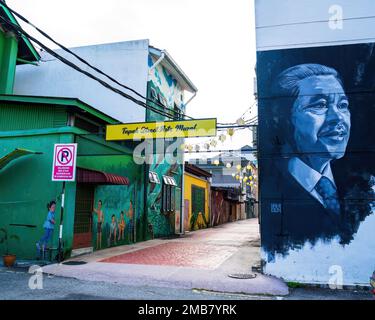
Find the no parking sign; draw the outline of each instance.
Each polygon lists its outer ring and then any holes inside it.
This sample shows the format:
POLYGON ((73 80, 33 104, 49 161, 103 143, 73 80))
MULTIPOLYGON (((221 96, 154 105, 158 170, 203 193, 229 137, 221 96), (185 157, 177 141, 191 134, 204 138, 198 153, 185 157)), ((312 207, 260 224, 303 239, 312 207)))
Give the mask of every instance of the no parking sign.
POLYGON ((54 147, 53 165, 52 172, 52 181, 75 181, 76 162, 77 148, 77 144, 73 143, 74 144, 55 144, 54 147))

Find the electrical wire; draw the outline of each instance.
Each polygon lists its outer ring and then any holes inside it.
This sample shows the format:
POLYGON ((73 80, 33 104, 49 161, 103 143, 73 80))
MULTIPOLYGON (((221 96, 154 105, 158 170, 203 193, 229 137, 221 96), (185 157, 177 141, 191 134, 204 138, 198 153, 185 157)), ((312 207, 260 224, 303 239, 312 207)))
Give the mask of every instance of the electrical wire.
POLYGON ((341 22, 355 20, 360 20, 371 19, 375 18, 375 16, 371 15, 373 16, 364 16, 358 17, 344 18, 331 20, 325 19, 327 20, 317 20, 311 21, 295 22, 289 23, 277 24, 271 25, 257 26, 256 29, 262 29, 269 28, 280 27, 296 25, 302 25, 320 23, 326 23, 331 21, 336 22, 341 22))
MULTIPOLYGON (((34 28, 45 37, 65 51, 72 55, 84 64, 88 66, 97 72, 118 85, 132 92, 138 96, 146 101, 154 104, 160 107, 165 108, 165 106, 157 102, 142 95, 135 90, 121 83, 117 80, 91 64, 75 53, 66 47, 55 40, 50 36, 42 30, 37 27, 24 17, 4 3, 3 0, 0 0, 0 4, 6 8, 15 15, 25 22, 30 25, 34 28)), ((9 21, 5 20, 8 25, 10 24, 14 27, 18 29, 18 31, 22 33, 26 36, 31 39, 35 42, 41 47, 56 58, 61 61, 62 60, 50 53, 51 48, 50 50, 45 49, 46 46, 42 44, 34 38, 27 34, 20 26, 16 25, 9 21)), ((174 110, 171 109, 167 111, 176 113, 172 116, 172 120, 176 114, 181 115, 174 110)), ((183 114, 185 118, 195 119, 185 114, 183 114)), ((155 110, 151 110, 155 112, 155 110)))
MULTIPOLYGON (((246 110, 239 118, 240 120, 243 116, 244 117, 245 114, 252 109, 257 102, 258 101, 254 101, 252 105, 247 109, 246 110)), ((226 123, 220 123, 220 122, 217 124, 222 125, 236 125, 237 123, 238 122, 226 123)), ((256 115, 254 118, 251 119, 253 119, 257 117, 256 115)), ((248 121, 252 120, 250 119, 251 120, 246 120, 248 121)))
POLYGON ((20 27, 8 21, 0 16, 0 20, 9 26, 15 29, 18 33, 22 34, 38 44, 40 46, 47 52, 65 64, 79 72, 96 81, 108 89, 112 91, 141 106, 167 118, 174 119, 174 116, 170 114, 163 111, 157 109, 141 101, 136 99, 128 94, 110 85, 106 82, 86 71, 82 69, 73 63, 58 54, 35 38, 31 36, 20 27))
MULTIPOLYGON (((41 48, 60 61, 81 73, 98 82, 108 89, 117 93, 137 104, 160 115, 173 119, 175 115, 168 113, 171 112, 178 113, 174 110, 168 110, 168 112, 163 111, 146 104, 119 90, 111 86, 107 83, 84 70, 79 67, 67 59, 58 54, 35 38, 31 36, 19 26, 1 17, 0 17, 3 22, 17 30, 18 32, 27 37, 37 44, 41 48)), ((65 51, 72 55, 80 61, 108 79, 120 86, 134 93, 141 98, 158 106, 164 108, 165 106, 153 100, 143 96, 135 90, 121 83, 101 70, 91 64, 69 49, 55 40, 42 30, 33 24, 27 19, 11 8, 2 0, 0 0, 0 4, 22 20, 34 28, 45 37, 65 51)), ((244 115, 254 106, 255 102, 243 114, 244 115)), ((183 113, 184 118, 195 119, 183 113)), ((231 128, 236 128, 235 123, 231 124, 231 128)), ((218 131, 225 128, 218 126, 218 131)))

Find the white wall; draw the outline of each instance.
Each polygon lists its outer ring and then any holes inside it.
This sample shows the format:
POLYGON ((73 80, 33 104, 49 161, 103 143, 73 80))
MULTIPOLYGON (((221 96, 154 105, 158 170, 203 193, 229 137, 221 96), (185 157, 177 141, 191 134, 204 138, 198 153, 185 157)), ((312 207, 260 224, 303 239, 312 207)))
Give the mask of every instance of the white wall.
POLYGON ((374 27, 375 21, 375 17, 356 19, 354 18, 363 17, 375 16, 375 5, 374 0, 264 0, 255 0, 256 28, 256 42, 258 51, 287 48, 306 47, 329 45, 334 45, 375 41, 375 32, 374 27), (342 29, 339 22, 336 24, 329 21, 336 16, 337 10, 337 5, 341 7, 343 16, 342 29), (335 10, 330 13, 330 9, 335 10))
MULTIPOLYGON (((25 65, 17 67, 14 94, 65 97, 76 98, 123 122, 145 121, 145 109, 104 87, 97 82, 78 72, 47 54, 43 54, 42 61, 39 66, 25 65)), ((149 40, 139 40, 74 48, 72 51, 122 83, 134 89, 146 97, 148 74, 148 60, 149 40)), ((87 71, 110 83, 110 81, 81 63, 72 56, 59 49, 57 52, 87 71)), ((135 95, 113 83, 110 84, 135 97, 135 95)))

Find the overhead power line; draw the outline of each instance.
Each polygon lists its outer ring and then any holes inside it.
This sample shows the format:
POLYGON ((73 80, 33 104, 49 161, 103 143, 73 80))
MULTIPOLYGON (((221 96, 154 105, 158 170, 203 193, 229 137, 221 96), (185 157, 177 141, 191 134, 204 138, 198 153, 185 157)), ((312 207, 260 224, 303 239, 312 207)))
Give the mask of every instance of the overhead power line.
MULTIPOLYGON (((254 101, 252 105, 248 108, 246 110, 239 118, 240 119, 244 117, 246 113, 247 113, 253 108, 256 103, 256 101, 254 101)), ((218 125, 235 125, 238 123, 236 122, 233 122, 229 123, 218 123, 218 125)), ((254 117, 250 119, 245 121, 247 124, 250 120, 251 121, 257 118, 257 116, 254 117)))
MULTIPOLYGON (((327 19, 322 20, 304 21, 287 23, 275 24, 265 25, 261 26, 257 26, 256 29, 274 28, 277 27, 294 26, 310 24, 323 23, 327 23, 331 21, 331 20, 327 19)), ((370 15, 372 16, 364 16, 345 18, 337 19, 333 20, 335 23, 340 22, 356 20, 373 19, 375 18, 375 15, 370 15)))
POLYGON ((12 28, 18 33, 27 37, 36 43, 47 52, 54 57, 70 67, 92 79, 98 82, 105 87, 110 90, 120 95, 145 108, 153 111, 163 116, 173 119, 173 115, 168 114, 156 109, 152 107, 124 92, 110 85, 104 81, 88 72, 82 69, 76 65, 55 52, 35 38, 30 35, 26 32, 20 27, 7 20, 0 16, 0 20, 12 28))
MULTIPOLYGON (((2 21, 14 28, 30 39, 38 44, 42 48, 50 54, 62 62, 68 65, 76 70, 97 81, 109 89, 121 95, 137 104, 142 106, 161 115, 174 119, 174 116, 179 115, 175 110, 170 109, 168 112, 156 109, 146 104, 140 104, 141 101, 137 100, 129 95, 125 93, 121 94, 116 88, 112 87, 106 83, 102 80, 92 75, 80 68, 76 65, 63 57, 59 55, 35 38, 26 33, 21 27, 1 17, 0 17, 2 21), (174 114, 169 114, 170 111, 174 114)), ((138 96, 146 101, 154 104, 160 107, 165 108, 165 106, 149 98, 145 97, 135 90, 123 84, 98 68, 94 66, 78 55, 66 47, 55 40, 41 29, 37 27, 24 17, 20 14, 11 8, 1 0, 0 1, 1 5, 3 6, 26 23, 30 25, 34 28, 45 37, 52 42, 57 45, 62 49, 72 55, 84 64, 88 66, 97 72, 118 85, 132 92, 138 96)), ((184 114, 185 118, 193 119, 193 118, 184 114)))

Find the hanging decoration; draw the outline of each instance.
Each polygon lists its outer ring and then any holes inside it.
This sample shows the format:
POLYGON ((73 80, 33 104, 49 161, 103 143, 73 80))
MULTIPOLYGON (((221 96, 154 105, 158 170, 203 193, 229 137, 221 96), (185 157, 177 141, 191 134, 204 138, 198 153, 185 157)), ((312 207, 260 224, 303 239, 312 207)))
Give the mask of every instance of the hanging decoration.
POLYGON ((233 128, 229 128, 227 131, 228 135, 232 138, 234 134, 234 129, 233 128))
POLYGON ((210 142, 210 144, 212 147, 216 147, 217 145, 217 141, 214 139, 213 138, 210 142))
POLYGON ((241 126, 246 124, 245 120, 241 117, 242 118, 240 118, 236 121, 237 125, 241 126))
POLYGON ((225 142, 226 138, 226 135, 225 134, 221 134, 219 137, 220 142, 223 142, 221 143, 225 142))

